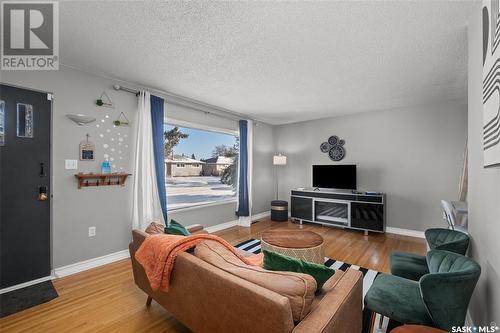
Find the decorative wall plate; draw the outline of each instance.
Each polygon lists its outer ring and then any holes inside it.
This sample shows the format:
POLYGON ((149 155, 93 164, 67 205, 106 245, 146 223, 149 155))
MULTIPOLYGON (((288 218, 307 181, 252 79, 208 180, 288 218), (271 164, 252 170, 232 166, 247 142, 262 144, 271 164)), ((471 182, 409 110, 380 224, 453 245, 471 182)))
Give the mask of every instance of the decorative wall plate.
POLYGON ((337 145, 337 144, 339 140, 339 138, 337 136, 333 135, 328 138, 328 143, 333 146, 337 145))
POLYGON ((320 148, 321 152, 326 153, 330 150, 331 146, 328 142, 323 142, 320 146, 320 148))
POLYGON ((321 143, 320 148, 321 152, 326 153, 328 153, 329 158, 334 161, 338 161, 342 160, 345 156, 346 152, 345 148, 342 146, 345 144, 345 140, 337 138, 339 137, 334 135, 329 137, 327 142, 325 142, 321 143))
POLYGON ((339 161, 343 159, 345 155, 345 150, 342 146, 336 145, 331 148, 328 153, 329 157, 334 161, 339 161))

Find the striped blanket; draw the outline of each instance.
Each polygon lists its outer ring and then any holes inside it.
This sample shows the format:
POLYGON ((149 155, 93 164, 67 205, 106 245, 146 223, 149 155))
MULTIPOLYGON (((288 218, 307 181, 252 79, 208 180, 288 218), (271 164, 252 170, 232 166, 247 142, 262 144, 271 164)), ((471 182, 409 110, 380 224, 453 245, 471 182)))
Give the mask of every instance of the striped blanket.
MULTIPOLYGON (((337 270, 341 270, 346 271, 348 268, 360 270, 363 274, 363 297, 364 297, 378 274, 381 273, 376 271, 340 261, 325 257, 325 266, 337 270)), ((389 320, 389 318, 385 317, 380 328, 379 327, 380 315, 376 313, 374 333, 385 333, 390 331, 393 327, 398 326, 398 323, 389 320)), ((261 249, 260 240, 254 239, 250 239, 237 245, 236 248, 255 254, 260 253, 261 249)), ((363 309, 363 333, 368 332, 372 312, 367 309, 363 309)))

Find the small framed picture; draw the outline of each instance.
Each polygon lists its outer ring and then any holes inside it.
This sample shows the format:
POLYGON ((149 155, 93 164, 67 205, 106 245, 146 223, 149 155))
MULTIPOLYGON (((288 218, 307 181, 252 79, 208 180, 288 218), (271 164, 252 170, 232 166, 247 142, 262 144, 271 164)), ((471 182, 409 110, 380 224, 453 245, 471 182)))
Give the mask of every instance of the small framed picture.
POLYGON ((79 149, 79 156, 81 161, 93 161, 95 156, 95 145, 87 139, 86 141, 82 141, 80 144, 79 149))

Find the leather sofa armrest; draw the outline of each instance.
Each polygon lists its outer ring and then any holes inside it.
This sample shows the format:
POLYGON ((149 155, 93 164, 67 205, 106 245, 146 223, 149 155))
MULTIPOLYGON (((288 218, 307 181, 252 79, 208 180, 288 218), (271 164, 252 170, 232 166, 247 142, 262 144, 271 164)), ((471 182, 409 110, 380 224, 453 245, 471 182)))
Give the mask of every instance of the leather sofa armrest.
POLYGON ((344 271, 340 270, 336 270, 334 275, 332 276, 324 283, 322 288, 320 292, 323 294, 325 294, 329 292, 332 288, 334 288, 341 279, 345 273, 344 271))
POLYGON ((348 269, 340 278, 331 289, 328 290, 323 298, 299 324, 294 328, 293 333, 322 332, 346 332, 359 333, 362 329, 362 286, 363 276, 360 271, 352 269, 348 269))

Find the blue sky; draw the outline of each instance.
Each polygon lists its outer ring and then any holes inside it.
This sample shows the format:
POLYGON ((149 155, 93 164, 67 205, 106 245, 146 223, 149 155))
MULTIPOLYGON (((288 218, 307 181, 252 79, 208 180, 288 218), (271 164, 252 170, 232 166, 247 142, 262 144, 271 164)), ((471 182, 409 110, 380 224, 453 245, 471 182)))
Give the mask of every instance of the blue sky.
MULTIPOLYGON (((177 126, 180 131, 189 135, 188 139, 181 139, 179 144, 174 149, 174 154, 179 155, 184 154, 190 157, 193 152, 197 159, 210 158, 213 150, 216 146, 220 145, 233 146, 236 141, 236 137, 228 134, 213 132, 177 126)), ((170 130, 175 126, 165 124, 165 130, 170 130)))

